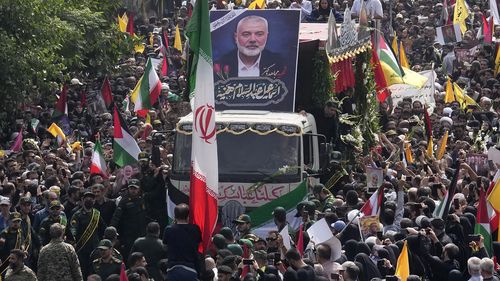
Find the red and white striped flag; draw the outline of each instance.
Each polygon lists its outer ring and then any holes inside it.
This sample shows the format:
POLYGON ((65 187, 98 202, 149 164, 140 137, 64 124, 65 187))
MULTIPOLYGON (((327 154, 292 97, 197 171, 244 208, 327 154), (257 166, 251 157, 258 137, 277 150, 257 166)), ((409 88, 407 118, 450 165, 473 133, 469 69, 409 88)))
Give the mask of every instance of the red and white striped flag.
POLYGON ((362 208, 359 210, 366 216, 375 216, 379 215, 380 208, 382 203, 382 201, 384 194, 383 185, 378 188, 376 192, 372 194, 368 201, 366 201, 362 208))
POLYGON ((218 205, 217 201, 218 193, 218 168, 214 96, 213 69, 208 1, 196 1, 192 17, 186 27, 187 35, 190 40, 190 47, 194 53, 193 61, 190 71, 190 89, 193 100, 193 122, 190 188, 190 222, 199 225, 202 235, 202 243, 198 250, 203 253, 207 251, 217 220, 218 205))

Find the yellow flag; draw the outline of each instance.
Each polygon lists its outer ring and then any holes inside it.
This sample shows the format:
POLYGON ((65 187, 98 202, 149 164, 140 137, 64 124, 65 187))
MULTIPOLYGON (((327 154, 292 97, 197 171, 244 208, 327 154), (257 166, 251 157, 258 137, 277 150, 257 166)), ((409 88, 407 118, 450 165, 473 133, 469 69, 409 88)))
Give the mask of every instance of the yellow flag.
POLYGON ((126 32, 126 28, 128 24, 128 18, 125 12, 124 15, 122 17, 118 16, 118 18, 119 28, 121 32, 126 32))
POLYGON ((5 155, 5 151, 4 150, 0 150, 0 158, 3 158, 5 155))
POLYGON ((409 258, 408 251, 407 242, 405 239, 404 244, 402 250, 399 256, 397 261, 397 265, 395 275, 399 277, 400 277, 401 281, 406 281, 409 275, 410 275, 409 262, 409 258))
POLYGON ((441 140, 441 142, 438 151, 437 156, 437 160, 441 160, 443 157, 446 149, 448 137, 448 129, 443 136, 441 140))
POLYGON ((392 49, 396 57, 400 56, 399 55, 398 45, 397 40, 397 36, 395 31, 394 33, 394 37, 391 44, 392 49))
POLYGON ((50 127, 46 130, 49 132, 56 138, 59 145, 61 145, 66 141, 66 137, 61 128, 56 125, 58 124, 52 123, 50 127))
POLYGON ((180 33, 179 27, 177 24, 176 29, 176 31, 174 39, 174 45, 173 47, 178 50, 178 51, 182 53, 182 43, 180 33))
POLYGON ((433 146, 434 146, 433 142, 433 138, 431 136, 428 141, 428 144, 426 153, 428 157, 432 157, 433 155, 433 146))
POLYGON ((81 142, 77 141, 75 142, 74 143, 70 145, 72 151, 78 150, 82 150, 83 149, 81 145, 81 142))
POLYGON ((446 85, 445 99, 444 102, 446 103, 450 103, 454 101, 456 101, 455 95, 453 89, 451 81, 452 80, 448 77, 446 85))
POLYGON ((402 77, 395 72, 386 62, 380 61, 380 65, 384 73, 388 86, 395 84, 405 84, 412 85, 418 88, 420 88, 427 82, 428 78, 422 75, 407 68, 403 68, 404 76, 402 77))
POLYGON ((464 92, 456 83, 453 83, 453 88, 455 95, 456 99, 460 104, 462 109, 464 109, 469 105, 477 105, 476 101, 466 94, 464 92))
POLYGON ((132 102, 137 103, 140 89, 142 81, 142 76, 139 81, 137 83, 130 96, 132 102))
POLYGON ((266 6, 266 4, 264 0, 254 0, 248 7, 248 9, 264 9, 266 6))
POLYGON ((457 0, 455 4, 454 11, 454 15, 453 22, 454 24, 459 23, 460 25, 461 31, 463 35, 467 30, 466 24, 465 21, 469 15, 469 12, 464 0, 457 0))
POLYGON ((408 164, 412 164, 414 162, 412 152, 410 147, 410 143, 406 143, 405 146, 405 154, 406 160, 408 164))
POLYGON ((495 78, 498 73, 500 69, 500 47, 498 49, 497 47, 496 59, 495 57, 495 62, 494 77, 495 75, 495 78))
MULTIPOLYGON (((145 47, 143 43, 140 43, 136 45, 135 44, 134 49, 136 53, 143 53, 145 51, 145 47)), ((142 41, 140 37, 138 37, 135 33, 133 36, 135 40, 140 40, 142 41)))
POLYGON ((500 212, 500 179, 497 179, 493 188, 487 198, 493 208, 498 212, 500 212))
POLYGON ((150 33, 149 38, 149 44, 152 48, 153 47, 154 41, 154 37, 153 33, 150 33))
POLYGON ((410 68, 410 66, 407 59, 404 48, 403 42, 400 42, 400 47, 399 54, 400 62, 401 66, 406 68, 410 68))
POLYGON ((147 113, 145 122, 146 124, 150 124, 151 126, 151 118, 149 113, 147 113))

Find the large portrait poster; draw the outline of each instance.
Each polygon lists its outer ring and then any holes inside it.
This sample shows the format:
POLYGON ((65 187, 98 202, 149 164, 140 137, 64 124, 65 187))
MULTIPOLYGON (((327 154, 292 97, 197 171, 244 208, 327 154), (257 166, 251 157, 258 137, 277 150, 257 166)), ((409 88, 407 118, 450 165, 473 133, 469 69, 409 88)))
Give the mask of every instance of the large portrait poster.
POLYGON ((215 93, 215 102, 216 110, 237 109, 267 110, 278 111, 294 111, 296 74, 298 51, 298 40, 300 20, 300 10, 219 10, 210 12, 213 56, 215 93))

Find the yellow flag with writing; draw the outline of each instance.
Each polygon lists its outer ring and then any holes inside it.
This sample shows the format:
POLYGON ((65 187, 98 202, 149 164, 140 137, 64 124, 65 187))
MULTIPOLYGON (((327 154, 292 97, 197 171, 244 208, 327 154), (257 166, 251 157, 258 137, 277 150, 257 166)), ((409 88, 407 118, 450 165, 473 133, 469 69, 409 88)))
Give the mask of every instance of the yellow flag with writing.
POLYGON ((121 32, 126 32, 126 28, 128 24, 128 18, 125 12, 124 15, 120 17, 119 15, 118 18, 119 28, 121 32))
POLYGON ((428 157, 432 157, 433 155, 433 146, 434 148, 433 140, 432 136, 430 137, 429 137, 427 149, 426 153, 428 157))
POLYGON ((454 24, 459 23, 462 34, 463 34, 467 31, 466 20, 469 15, 469 11, 466 5, 465 0, 457 0, 455 4, 453 22, 454 24))

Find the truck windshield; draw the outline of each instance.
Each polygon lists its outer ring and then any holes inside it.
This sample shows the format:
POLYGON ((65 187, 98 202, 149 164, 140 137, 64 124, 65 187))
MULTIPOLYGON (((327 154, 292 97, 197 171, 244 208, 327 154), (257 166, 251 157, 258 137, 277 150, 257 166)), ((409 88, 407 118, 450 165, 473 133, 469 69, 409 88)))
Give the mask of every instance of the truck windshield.
MULTIPOLYGON (((260 181, 273 182, 283 182, 300 181, 300 167, 299 148, 300 140, 299 136, 285 136, 276 132, 272 132, 264 135, 260 135, 251 131, 248 131, 241 134, 234 134, 230 132, 221 132, 217 134, 218 148, 219 176, 219 181, 252 182, 260 181)), ((192 136, 181 133, 177 133, 176 137, 172 178, 184 179, 188 179, 190 170, 191 148, 191 140, 192 136)))

